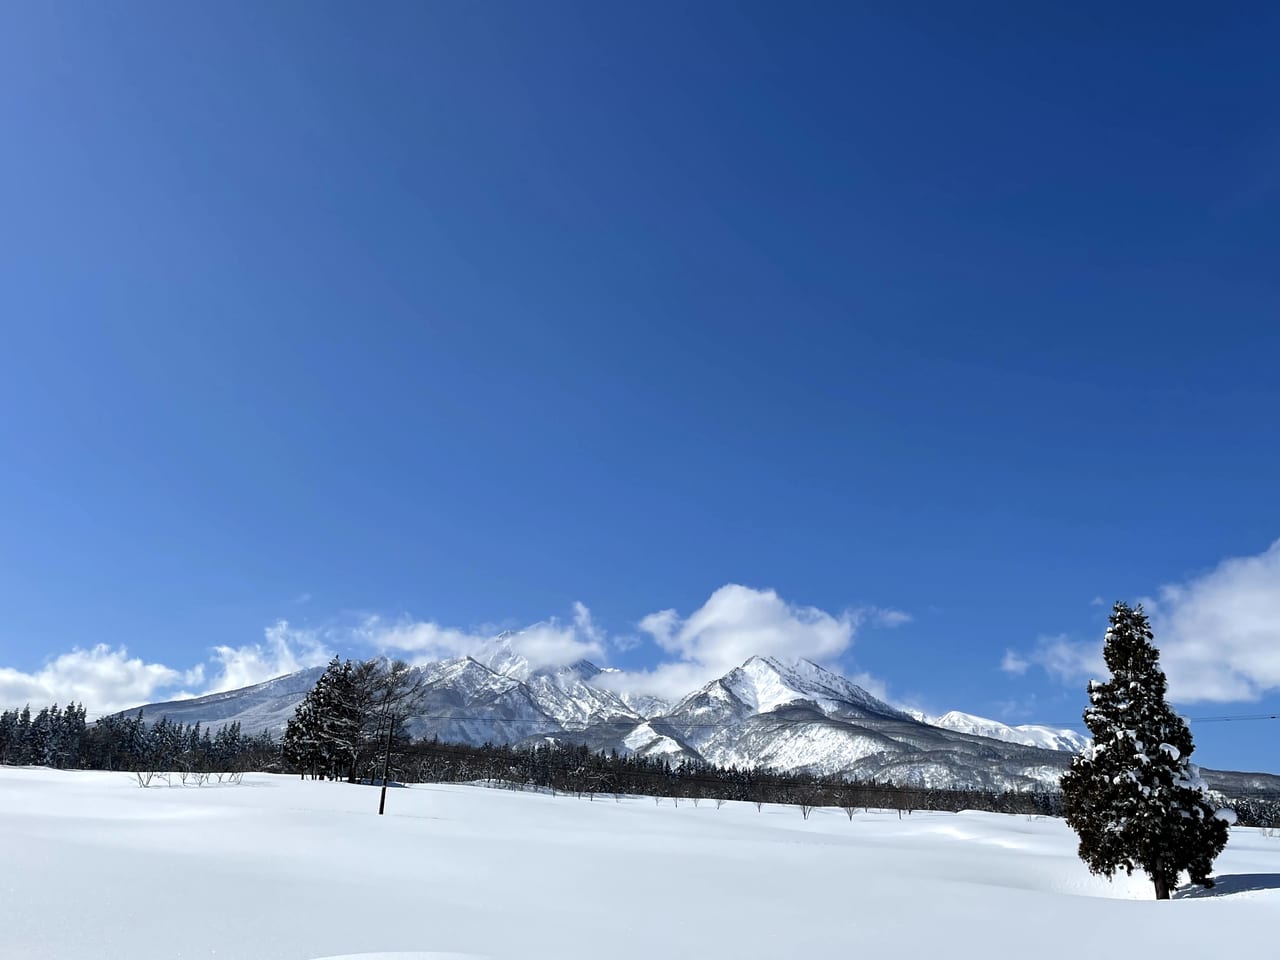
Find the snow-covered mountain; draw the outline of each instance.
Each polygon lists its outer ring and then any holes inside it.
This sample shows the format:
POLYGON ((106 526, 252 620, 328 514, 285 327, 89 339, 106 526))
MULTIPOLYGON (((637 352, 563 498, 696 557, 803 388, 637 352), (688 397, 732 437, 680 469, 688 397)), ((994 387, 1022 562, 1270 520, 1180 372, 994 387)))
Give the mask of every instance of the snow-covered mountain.
MULTIPOLYGON (((452 742, 536 742, 551 738, 599 749, 747 767, 757 766, 930 786, 987 789, 1034 789, 1054 785, 1085 739, 1073 731, 1031 726, 1014 727, 955 711, 936 718, 915 715, 881 701, 846 678, 809 661, 787 663, 772 657, 754 657, 675 703, 614 692, 608 671, 583 660, 567 666, 536 666, 520 655, 511 637, 501 637, 474 654, 419 666, 425 691, 420 711, 410 723, 412 733, 452 742)), ((144 706, 146 717, 217 726, 237 720, 246 733, 279 732, 324 668, 313 668, 239 690, 193 699, 144 706)))
POLYGON ((195 698, 149 704, 126 711, 132 715, 140 708, 148 721, 166 717, 175 722, 190 724, 198 722, 214 728, 237 721, 245 733, 281 732, 298 704, 312 688, 324 671, 323 666, 306 669, 251 686, 195 698))
MULTIPOLYGON (((611 689, 609 673, 586 661, 554 666, 536 665, 520 654, 511 636, 499 637, 474 654, 419 666, 425 690, 419 714, 409 723, 412 733, 454 742, 534 742, 547 738, 588 744, 594 748, 742 766, 755 766, 950 786, 1031 787, 1058 778, 1068 755, 1042 748, 1052 743, 989 738, 998 725, 955 729, 926 723, 873 696, 846 678, 809 661, 787 663, 772 657, 755 657, 672 705, 652 697, 623 695, 611 689)), ((143 707, 147 717, 217 725, 238 720, 245 732, 280 732, 323 668, 313 668, 240 690, 143 707)))
POLYGON ((527 687, 541 714, 558 723, 566 730, 580 729, 594 722, 614 720, 638 721, 645 717, 618 695, 593 682, 605 672, 587 660, 581 660, 569 665, 558 665, 536 668, 513 647, 507 635, 497 638, 470 658, 502 677, 521 683, 527 687))
POLYGON ((914 718, 934 726, 1012 743, 1063 751, 1074 754, 1080 752, 1088 741, 1088 737, 1076 731, 1029 724, 1011 726, 998 721, 958 711, 952 711, 937 717, 930 717, 918 711, 909 711, 914 718))
POLYGON ((985 788, 1031 788, 1056 780, 1069 762, 1069 755, 931 726, 880 700, 842 676, 809 661, 786 663, 771 657, 755 657, 682 699, 662 715, 648 718, 640 727, 619 730, 614 724, 585 727, 576 737, 596 748, 703 760, 720 765, 753 766, 931 785, 985 788))

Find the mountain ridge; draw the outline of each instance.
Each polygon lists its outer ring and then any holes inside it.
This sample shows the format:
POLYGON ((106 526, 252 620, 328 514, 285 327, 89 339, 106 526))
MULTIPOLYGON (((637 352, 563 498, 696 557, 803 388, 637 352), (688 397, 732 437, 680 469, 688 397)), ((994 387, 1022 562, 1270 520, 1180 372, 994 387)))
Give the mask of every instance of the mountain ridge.
MULTIPOLYGON (((847 678, 812 661, 755 656, 670 705, 655 698, 628 697, 606 686, 610 673, 583 659, 567 665, 536 666, 515 650, 510 637, 498 637, 476 653, 418 665, 425 686, 422 707, 408 723, 413 735, 474 744, 487 742, 532 743, 552 740, 606 750, 741 767, 763 766, 779 770, 962 789, 1052 789, 1085 738, 1074 731, 1027 725, 1016 727, 955 710, 934 719, 895 707, 877 698, 847 678)), ((245 733, 279 732, 324 668, 311 668, 234 691, 142 706, 145 715, 190 723, 240 722, 245 733)))

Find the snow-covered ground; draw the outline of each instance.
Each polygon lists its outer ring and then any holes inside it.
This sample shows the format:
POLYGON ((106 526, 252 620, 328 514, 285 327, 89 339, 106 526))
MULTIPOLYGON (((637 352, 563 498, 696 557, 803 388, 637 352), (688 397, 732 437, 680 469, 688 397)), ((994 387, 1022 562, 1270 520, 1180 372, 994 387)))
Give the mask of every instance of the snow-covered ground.
POLYGON ((139 788, 128 775, 0 768, 0 956, 25 960, 191 958, 266 960, 375 955, 391 960, 457 955, 499 958, 814 958, 842 955, 946 958, 1175 956, 1189 958, 1270 954, 1280 919, 1280 840, 1238 827, 1219 863, 1215 895, 1155 903, 1145 878, 1102 880, 1089 876, 1074 854, 1074 837, 1060 821, 985 814, 858 813, 851 823, 841 810, 817 810, 806 822, 796 808, 662 801, 639 798, 590 800, 462 786, 419 786, 389 791, 387 817, 376 817, 377 789, 249 774, 242 784, 139 788))

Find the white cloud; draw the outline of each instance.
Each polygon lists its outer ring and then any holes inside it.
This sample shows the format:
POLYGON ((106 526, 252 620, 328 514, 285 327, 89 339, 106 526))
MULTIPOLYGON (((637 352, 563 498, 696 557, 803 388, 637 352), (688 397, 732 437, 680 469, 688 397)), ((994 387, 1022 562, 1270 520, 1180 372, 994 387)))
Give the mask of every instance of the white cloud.
POLYGON ((532 668, 573 663, 580 660, 602 661, 606 657, 602 635, 592 623, 589 612, 583 605, 576 604, 577 613, 573 624, 564 624, 554 619, 528 627, 510 638, 511 648, 526 659, 532 668))
POLYGON ((866 671, 862 671, 849 678, 855 684, 878 699, 887 703, 895 704, 895 700, 891 695, 887 683, 866 671))
POLYGON ((574 602, 574 625, 585 641, 598 646, 602 646, 604 639, 604 633, 594 624, 590 610, 582 602, 574 602))
POLYGON ((610 636, 610 642, 615 650, 622 652, 627 652, 637 648, 645 642, 641 636, 633 633, 610 636))
POLYGON ((739 665, 754 655, 771 655, 790 660, 801 658, 830 663, 850 647, 857 624, 863 615, 853 610, 836 616, 814 607, 795 606, 787 603, 772 590, 758 590, 731 583, 716 590, 702 607, 683 620, 675 610, 665 610, 645 616, 638 625, 663 650, 675 657, 649 671, 617 673, 611 680, 611 685, 672 698, 682 696, 739 665))
POLYGON ((0 668, 0 707, 15 708, 29 703, 34 706, 79 702, 95 713, 108 713, 154 700, 161 691, 172 690, 180 685, 201 683, 203 674, 199 668, 183 672, 158 663, 148 663, 137 657, 130 657, 125 647, 112 648, 104 643, 86 650, 76 649, 56 657, 34 672, 26 673, 10 668, 0 668))
POLYGON ((203 693, 213 693, 236 689, 255 684, 306 668, 322 665, 333 655, 316 632, 291 627, 287 621, 281 620, 264 630, 264 642, 240 647, 218 646, 213 649, 212 660, 217 664, 219 672, 203 693))
POLYGON ((1003 658, 1001 665, 1001 669, 1006 672, 1016 675, 1023 675, 1031 665, 1028 660, 1014 651, 1007 649, 1003 658))
POLYGON ((238 647, 220 646, 213 649, 210 661, 214 668, 213 679, 208 681, 205 663, 184 670, 130 656, 126 648, 99 644, 87 650, 76 649, 53 658, 36 671, 28 673, 11 668, 0 668, 0 708, 79 701, 92 715, 107 714, 158 701, 185 698, 239 688, 328 661, 329 654, 315 632, 294 629, 284 620, 265 629, 263 643, 238 647))
MULTIPOLYGON (((1280 540, 1259 555, 1227 559, 1207 573, 1184 582, 1160 587, 1155 597, 1141 600, 1149 615, 1163 667, 1169 679, 1169 698, 1180 703, 1248 701, 1280 689, 1280 540)), ((1040 639, 1028 653, 1007 652, 1001 668, 1019 674, 1033 663, 1063 682, 1072 683, 1105 675, 1101 641, 1075 641, 1063 635, 1040 639)))
POLYGON ((393 623, 387 623, 377 616, 370 616, 356 632, 359 638, 381 652, 405 653, 418 663, 460 656, 474 652, 492 637, 468 632, 457 628, 443 627, 431 621, 415 621, 405 618, 393 623))
POLYGON ((1155 598, 1143 601, 1152 621, 1163 664, 1170 680, 1170 697, 1183 702, 1210 701, 1223 702, 1253 700, 1280 688, 1280 539, 1261 554, 1225 560, 1210 572, 1181 584, 1162 585, 1155 598))
POLYGON ((1039 637, 1032 651, 1024 656, 1011 651, 1006 652, 1001 668, 1013 673, 1022 673, 1032 664, 1039 666, 1053 677, 1066 684, 1105 675, 1106 670, 1102 655, 1101 641, 1075 642, 1066 633, 1053 636, 1039 637))
POLYGON ((900 610, 889 608, 871 608, 865 612, 873 624, 880 627, 893 628, 913 621, 913 617, 908 613, 900 610))
MULTIPOLYGON (((358 632, 360 638, 379 651, 409 655, 413 662, 422 663, 478 653, 493 642, 493 632, 470 631, 442 626, 434 622, 403 619, 389 624, 375 616, 367 619, 358 632)), ((509 633, 507 639, 512 650, 526 659, 532 668, 571 663, 584 659, 601 661, 605 659, 606 639, 604 632, 594 623, 589 609, 579 602, 574 604, 573 621, 567 623, 555 618, 509 633)))

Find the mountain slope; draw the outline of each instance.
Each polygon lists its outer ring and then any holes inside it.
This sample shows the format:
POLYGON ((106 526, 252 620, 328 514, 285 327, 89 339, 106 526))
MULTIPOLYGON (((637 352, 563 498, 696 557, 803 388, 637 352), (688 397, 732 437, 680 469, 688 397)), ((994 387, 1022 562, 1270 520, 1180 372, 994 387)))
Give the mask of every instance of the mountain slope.
POLYGON ((997 721, 957 711, 951 711, 939 717, 925 720, 932 725, 965 733, 1023 745, 1063 751, 1074 754, 1080 752, 1088 741, 1086 736, 1068 729, 1057 729, 1030 724, 1010 726, 997 721))
MULTIPOLYGON (((425 687, 421 708, 408 725, 413 735, 474 744, 486 742, 535 743, 550 738, 602 750, 661 756, 673 764, 688 761, 909 783, 926 786, 983 789, 1052 789, 1084 739, 1074 732, 1027 725, 1018 728, 956 711, 935 719, 908 713, 878 699, 844 677, 806 660, 790 663, 769 657, 754 657, 670 706, 654 698, 625 696, 612 691, 609 673, 584 660, 565 666, 535 666, 519 654, 511 637, 500 637, 473 655, 418 666, 425 687)), ((239 720, 245 733, 279 732, 323 669, 315 668, 239 690, 196 699, 145 706, 146 716, 217 725, 239 720)), ((1210 783, 1247 787, 1268 775, 1210 774, 1210 783)))
MULTIPOLYGON (((929 725, 878 699, 840 675, 806 660, 791 665, 770 657, 755 657, 682 700, 666 715, 650 720, 646 726, 666 739, 661 748, 673 754, 695 754, 700 759, 723 766, 764 766, 782 770, 841 775, 863 779, 891 779, 928 786, 968 786, 995 789, 1027 789, 1057 781, 1070 756, 1035 750, 929 725)), ((615 742, 594 730, 593 746, 620 750, 629 746, 628 735, 615 742)))
POLYGON ((134 715, 140 708, 144 713, 144 719, 150 721, 166 717, 175 722, 190 724, 199 722, 207 726, 218 726, 238 721, 246 734, 263 732, 280 733, 297 706, 324 672, 324 666, 307 669, 243 688, 189 699, 148 704, 125 712, 134 715))

